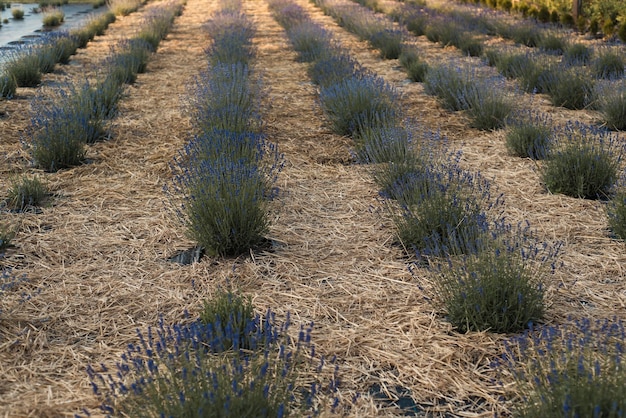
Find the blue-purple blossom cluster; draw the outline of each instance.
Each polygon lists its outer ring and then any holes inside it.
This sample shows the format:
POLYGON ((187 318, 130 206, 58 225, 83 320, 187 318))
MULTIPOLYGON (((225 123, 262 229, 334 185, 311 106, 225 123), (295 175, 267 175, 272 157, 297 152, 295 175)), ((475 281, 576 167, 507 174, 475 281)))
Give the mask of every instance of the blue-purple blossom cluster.
POLYGON ((626 412, 626 370, 624 366, 624 349, 626 345, 626 335, 623 322, 616 318, 609 320, 593 320, 585 318, 574 320, 570 319, 566 324, 558 326, 540 326, 532 327, 521 335, 513 337, 505 342, 505 352, 494 366, 513 375, 523 399, 516 408, 516 416, 525 417, 612 417, 622 417, 626 412))
POLYGON ((287 416, 297 410, 316 413, 318 406, 313 403, 320 390, 335 392, 337 383, 337 366, 332 370, 325 383, 315 382, 304 388, 295 380, 303 367, 309 367, 317 373, 321 373, 326 362, 324 358, 318 358, 311 342, 311 327, 301 327, 296 338, 289 337, 290 320, 288 315, 283 324, 278 324, 273 313, 269 310, 264 318, 257 316, 248 320, 245 326, 246 335, 245 346, 241 346, 240 330, 231 324, 193 322, 189 324, 167 326, 161 321, 157 327, 148 329, 147 334, 137 331, 139 343, 130 345, 112 371, 104 364, 87 368, 93 391, 102 400, 101 409, 107 416, 120 414, 136 417, 240 417, 244 416, 275 417, 287 416))

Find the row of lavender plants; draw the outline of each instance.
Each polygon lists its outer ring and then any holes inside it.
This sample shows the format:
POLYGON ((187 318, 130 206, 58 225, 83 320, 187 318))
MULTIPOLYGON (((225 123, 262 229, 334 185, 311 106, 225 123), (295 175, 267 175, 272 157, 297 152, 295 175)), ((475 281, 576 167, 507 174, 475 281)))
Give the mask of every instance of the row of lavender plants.
MULTIPOLYGON (((537 238, 528 225, 509 226, 501 215, 503 201, 500 196, 492 197, 489 182, 478 174, 468 173, 458 166, 458 154, 446 151, 445 142, 437 133, 423 133, 416 142, 407 128, 399 123, 399 109, 393 105, 397 99, 388 85, 364 71, 332 42, 327 33, 304 18, 303 11, 289 2, 274 0, 274 11, 301 56, 311 56, 299 47, 319 44, 317 58, 311 60, 310 74, 320 86, 320 104, 337 132, 354 136, 357 160, 373 165, 372 173, 382 192, 397 227, 400 243, 409 251, 418 254, 417 268, 426 265, 436 278, 435 285, 437 297, 447 313, 447 319, 461 332, 486 330, 503 333, 517 332, 532 328, 508 343, 499 368, 513 373, 526 402, 516 407, 519 416, 564 416, 603 416, 619 416, 624 410, 623 400, 616 391, 597 390, 598 386, 605 388, 624 376, 620 362, 624 333, 610 333, 612 349, 598 354, 592 351, 594 345, 606 338, 604 331, 578 323, 559 327, 535 327, 545 316, 544 290, 548 273, 555 269, 560 243, 548 244, 537 238), (342 107, 329 105, 336 96, 329 94, 324 80, 328 80, 333 91, 342 92, 342 107), (355 107, 349 97, 370 98, 369 106, 355 107), (307 27, 307 33, 315 42, 303 40, 300 26, 307 27), (370 79, 367 89, 356 81, 370 79), (550 358, 559 357, 559 363, 550 363, 550 358), (570 373, 573 364, 578 364, 576 373, 570 373)), ((570 138, 591 135, 585 126, 570 127, 570 138)), ((585 169, 570 161, 576 171, 585 169)), ((611 329, 622 327, 617 321, 611 329)), ((568 177, 578 177, 579 172, 568 177)))
MULTIPOLYGON (((507 147, 515 154, 525 157, 541 158, 547 161, 540 167, 543 183, 549 191, 582 198, 603 199, 614 197, 609 206, 609 223, 616 236, 621 237, 624 193, 620 191, 620 172, 623 149, 616 137, 603 129, 581 124, 570 124, 555 130, 554 135, 550 134, 543 127, 543 135, 533 136, 533 130, 542 130, 541 126, 532 127, 533 123, 541 120, 542 116, 528 117, 529 111, 514 112, 519 116, 511 117, 513 107, 510 99, 504 93, 506 89, 502 78, 477 78, 474 70, 453 65, 442 65, 427 69, 422 76, 426 92, 437 96, 445 108, 451 110, 465 110, 470 116, 471 126, 481 129, 494 129, 508 126, 507 147)), ((528 55, 521 54, 508 56, 498 62, 503 76, 510 76, 517 72, 533 75, 532 90, 537 91, 539 85, 544 85, 555 104, 568 107, 572 100, 581 101, 580 107, 590 100, 591 88, 586 86, 589 80, 573 69, 569 71, 554 67, 544 71, 528 55)), ((598 99, 599 106, 606 118, 606 127, 615 128, 626 122, 626 106, 623 79, 617 84, 613 83, 604 85, 602 98, 598 99)), ((623 76, 624 62, 620 55, 608 51, 600 55, 595 65, 597 76, 612 79, 623 76)), ((419 64, 418 54, 413 48, 410 60, 419 64)), ((400 61, 408 59, 403 51, 400 61)))
MULTIPOLYGON (((321 374, 324 360, 314 364, 316 357, 310 338, 311 327, 301 327, 296 336, 291 338, 289 316, 280 323, 270 310, 264 316, 256 315, 251 300, 234 291, 218 290, 213 298, 205 302, 199 318, 187 324, 160 325, 148 329, 147 335, 138 331, 139 343, 130 345, 116 368, 114 376, 104 365, 88 370, 94 392, 102 401, 101 409, 107 414, 143 417, 167 416, 182 417, 238 417, 242 416, 269 417, 316 413, 321 407, 316 400, 319 390, 334 390, 336 383, 336 368, 327 373, 325 386, 321 386, 322 377, 304 385, 299 380, 303 367, 321 374)), ((222 9, 207 23, 206 29, 212 40, 207 52, 208 68, 197 77, 190 88, 189 110, 194 133, 173 162, 173 198, 182 198, 182 204, 178 209, 189 234, 212 255, 241 255, 258 245, 267 227, 267 204, 274 192, 271 186, 281 159, 275 148, 264 139, 259 111, 260 79, 254 68, 256 50, 252 43, 255 29, 246 16, 240 12, 240 1, 226 0, 221 2, 222 9)))
POLYGON ((173 23, 174 19, 182 10, 182 3, 171 1, 153 8, 145 17, 134 38, 122 40, 112 47, 111 54, 98 67, 96 80, 62 84, 51 91, 42 91, 31 103, 32 114, 25 144, 36 166, 50 172, 78 165, 84 161, 86 156, 86 145, 108 137, 108 127, 116 112, 117 106, 126 85, 134 82, 138 74, 145 71, 148 60, 173 23))
MULTIPOLYGON (((93 142, 106 134, 106 123, 115 115, 116 105, 121 95, 122 85, 132 79, 131 75, 145 64, 148 54, 131 50, 139 47, 139 42, 122 42, 114 48, 114 55, 102 64, 109 71, 92 85, 90 81, 78 86, 68 84, 54 91, 51 96, 45 97, 42 91, 31 104, 33 114, 24 142, 37 166, 50 171, 80 163, 84 157, 84 144, 93 142), (142 55, 145 62, 139 65, 138 57, 132 60, 124 57, 142 55)), ((102 35, 110 23, 116 20, 113 13, 105 13, 97 18, 93 18, 84 26, 70 32, 52 33, 39 42, 13 53, 0 76, 0 97, 9 99, 13 97, 17 87, 34 87, 40 83, 42 74, 53 70, 56 63, 66 64, 78 48, 82 48, 97 35, 102 35)), ((6 199, 0 203, 0 209, 18 212, 35 210, 44 203, 49 195, 47 185, 38 177, 13 175, 10 179, 6 199)), ((17 229, 10 225, 0 224, 0 258, 6 248, 10 247, 17 229)), ((0 297, 24 280, 15 278, 3 268, 0 272, 0 297)), ((154 33, 155 27, 143 27, 139 35, 154 33)))
MULTIPOLYGON (((507 117, 514 110, 513 101, 505 93, 503 86, 505 80, 501 77, 480 77, 474 72, 468 69, 462 70, 445 65, 429 68, 420 61, 419 55, 414 48, 403 46, 402 37, 398 37, 399 48, 397 56, 413 80, 425 82, 426 91, 440 98, 444 107, 450 110, 465 110, 473 127, 483 130, 491 130, 503 127, 507 117)), ((318 0, 316 2, 324 12, 330 14, 340 21, 348 30, 363 33, 373 32, 376 25, 385 24, 392 28, 392 22, 380 16, 376 16, 365 7, 345 1, 337 0, 318 0), (355 25, 346 25, 346 20, 353 18, 360 22, 361 29, 355 29, 355 25), (371 20, 378 23, 373 26, 368 24, 371 20), (369 30, 363 29, 372 26, 369 30)), ((382 56, 389 56, 383 52, 382 56)))
POLYGON ((626 63, 620 48, 607 47, 594 49, 582 43, 570 43, 565 40, 565 36, 550 32, 544 33, 537 30, 532 23, 527 23, 515 33, 519 35, 515 40, 528 46, 539 46, 540 52, 519 51, 509 48, 503 49, 490 48, 482 52, 482 44, 470 34, 473 30, 472 25, 479 25, 464 15, 443 16, 434 11, 414 6, 405 5, 401 8, 394 9, 392 15, 416 35, 424 35, 433 42, 439 42, 445 45, 453 44, 467 54, 478 56, 483 55, 489 64, 495 66, 504 77, 518 79, 523 90, 527 92, 548 94, 553 104, 571 109, 592 108, 600 113, 602 123, 610 129, 621 130, 626 129, 626 84, 623 79, 626 63), (556 58, 562 54, 561 60, 556 58))
POLYGON ((71 56, 75 54, 77 49, 83 48, 97 35, 103 34, 109 24, 115 21, 115 15, 109 11, 98 17, 91 18, 85 26, 71 31, 51 32, 43 37, 40 41, 25 45, 17 50, 11 51, 3 65, 0 74, 0 98, 10 99, 15 95, 17 87, 34 87, 40 84, 42 75, 53 71, 57 63, 68 64, 71 56))

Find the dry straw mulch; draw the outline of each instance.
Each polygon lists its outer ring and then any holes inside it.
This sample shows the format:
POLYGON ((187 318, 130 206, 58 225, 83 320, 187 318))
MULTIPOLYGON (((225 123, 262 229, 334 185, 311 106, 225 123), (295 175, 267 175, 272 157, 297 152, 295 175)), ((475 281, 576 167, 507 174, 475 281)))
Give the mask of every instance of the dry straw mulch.
MULTIPOLYGON (((496 374, 489 364, 500 353, 502 336, 485 333, 456 334, 432 300, 430 276, 424 271, 408 272, 408 260, 394 243, 394 233, 366 167, 351 164, 350 140, 331 133, 316 103, 317 92, 306 76, 306 64, 297 62, 281 28, 274 22, 264 1, 244 1, 244 9, 257 25, 258 68, 268 89, 263 104, 267 133, 285 155, 286 165, 278 180, 282 195, 276 203, 270 236, 275 248, 236 259, 204 259, 194 265, 180 266, 165 260, 177 251, 191 247, 161 188, 171 180, 168 164, 189 135, 189 122, 183 107, 189 81, 205 67, 204 49, 209 43, 202 26, 218 6, 214 0, 191 0, 137 83, 128 88, 109 140, 89 147, 89 164, 53 174, 41 174, 56 193, 42 214, 2 214, 2 218, 20 226, 15 245, 1 262, 29 282, 3 298, 0 324, 0 416, 66 417, 97 406, 84 369, 89 364, 113 364, 139 331, 156 324, 161 316, 167 324, 182 320, 185 310, 196 315, 204 299, 212 296, 219 287, 234 286, 251 296, 260 313, 270 308, 280 317, 290 312, 295 323, 314 323, 313 341, 320 353, 338 358, 342 383, 338 394, 348 416, 403 415, 368 395, 374 385, 391 394, 400 387, 409 390, 421 408, 430 408, 435 416, 505 416, 510 405, 498 400, 504 389, 492 381, 496 374), (34 295, 23 302, 20 291, 34 295)), ((363 64, 400 89, 405 110, 421 126, 442 130, 454 148, 462 149, 465 167, 483 172, 506 197, 506 211, 512 222, 528 219, 543 239, 564 241, 563 264, 548 283, 548 323, 561 323, 568 317, 625 317, 626 290, 624 278, 625 247, 607 237, 603 203, 550 195, 542 189, 534 162, 507 156, 501 132, 483 133, 469 128, 462 114, 446 112, 415 83, 409 83, 396 61, 385 61, 305 0, 297 0, 321 23, 363 64)), ((9 173, 34 172, 19 142, 28 122, 28 101, 36 92, 21 88, 16 100, 0 102, 0 122, 2 159, 0 190, 5 190, 9 173)), ((47 77, 43 85, 66 78, 77 79, 105 56, 112 42, 131 33, 142 16, 142 11, 114 23, 107 32, 75 57, 72 64, 47 77)), ((464 60, 478 66, 452 49, 438 47, 421 38, 413 40, 428 60, 464 60)), ((550 107, 544 99, 534 99, 536 106, 560 119, 594 120, 593 112, 573 112, 550 107)))

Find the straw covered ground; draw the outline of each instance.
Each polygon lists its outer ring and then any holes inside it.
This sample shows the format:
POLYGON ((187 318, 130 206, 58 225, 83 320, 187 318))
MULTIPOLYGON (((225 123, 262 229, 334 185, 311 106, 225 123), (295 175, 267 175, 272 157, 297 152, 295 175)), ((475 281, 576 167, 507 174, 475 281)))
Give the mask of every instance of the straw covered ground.
MULTIPOLYGON (((19 226, 14 243, 0 263, 26 282, 0 299, 0 417, 70 417, 87 407, 97 417, 97 405, 85 369, 90 364, 113 364, 136 337, 136 331, 155 325, 161 316, 167 324, 182 321, 186 310, 193 317, 219 287, 235 287, 251 297, 260 314, 271 308, 279 318, 289 313, 296 324, 314 323, 313 340, 319 353, 339 359, 341 413, 350 416, 395 416, 403 413, 372 397, 369 390, 378 385, 391 396, 400 388, 409 391, 420 409, 429 409, 432 416, 506 416, 511 405, 498 399, 506 389, 498 384, 490 364, 501 352, 502 336, 486 332, 461 334, 454 331, 432 299, 432 279, 426 271, 408 269, 409 260, 394 242, 394 232, 366 166, 352 164, 349 139, 332 134, 316 102, 317 91, 306 75, 306 64, 297 62, 284 33, 262 0, 244 0, 243 10, 256 23, 257 68, 264 82, 263 115, 269 139, 278 145, 287 162, 277 182, 282 195, 274 204, 270 236, 274 247, 235 259, 203 258, 199 263, 183 266, 166 260, 177 252, 192 247, 162 188, 171 180, 170 161, 189 136, 190 124, 184 106, 189 84, 206 65, 204 49, 210 42, 202 26, 219 6, 215 0, 188 0, 185 9, 137 82, 127 89, 109 139, 89 147, 87 164, 57 173, 40 173, 54 193, 41 213, 1 213, 2 221, 19 226)), ((564 242, 561 265, 547 283, 547 323, 559 324, 571 317, 626 318, 625 245, 608 238, 604 203, 548 194, 542 187, 534 162, 507 155, 502 132, 482 132, 469 128, 463 115, 443 110, 434 98, 424 94, 422 84, 409 82, 396 60, 384 60, 305 0, 297 0, 317 22, 323 23, 360 63, 379 74, 401 91, 403 107, 417 125, 443 132, 453 148, 463 150, 463 166, 481 171, 506 198, 506 212, 511 222, 528 220, 544 240, 564 242)), ((60 67, 37 89, 18 89, 18 98, 0 102, 0 198, 6 189, 12 173, 35 173, 21 144, 28 123, 30 99, 64 78, 83 78, 108 53, 111 43, 132 33, 144 10, 120 19, 73 58, 70 65, 60 67)), ((413 40, 429 63, 444 59, 469 60, 452 48, 443 49, 422 38, 413 40)), ((541 97, 532 103, 558 120, 595 120, 593 112, 556 109, 541 97)))

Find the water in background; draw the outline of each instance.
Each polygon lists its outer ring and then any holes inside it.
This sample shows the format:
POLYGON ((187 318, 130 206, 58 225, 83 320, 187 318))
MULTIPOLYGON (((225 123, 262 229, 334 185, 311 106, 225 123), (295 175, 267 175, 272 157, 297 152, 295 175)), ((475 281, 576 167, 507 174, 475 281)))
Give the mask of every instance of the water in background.
POLYGON ((62 31, 81 26, 90 17, 107 11, 109 9, 105 6, 94 9, 92 4, 68 4, 60 6, 61 10, 65 13, 64 23, 61 26, 50 29, 44 28, 42 23, 43 13, 36 13, 35 10, 39 7, 38 4, 29 4, 11 3, 11 8, 7 8, 0 13, 0 22, 7 18, 9 23, 2 23, 0 30, 0 64, 10 54, 12 49, 18 48, 21 44, 35 41, 49 31, 62 31), (12 8, 20 8, 25 11, 23 20, 15 20, 12 16, 12 8))

